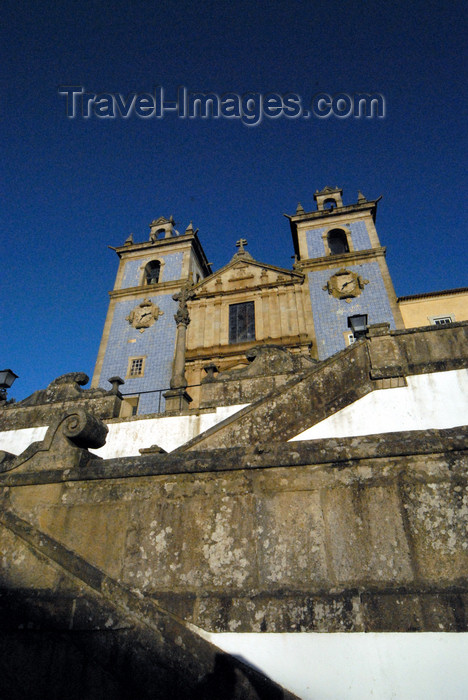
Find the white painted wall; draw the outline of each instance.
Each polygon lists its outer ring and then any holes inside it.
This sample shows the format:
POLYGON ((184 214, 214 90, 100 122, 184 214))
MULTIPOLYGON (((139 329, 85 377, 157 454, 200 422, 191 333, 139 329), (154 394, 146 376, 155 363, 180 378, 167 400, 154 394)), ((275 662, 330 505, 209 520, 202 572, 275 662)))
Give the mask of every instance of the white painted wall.
POLYGON ((294 633, 288 634, 266 633, 261 634, 219 633, 208 633, 198 630, 202 636, 223 650, 232 654, 258 669, 303 700, 466 700, 468 696, 468 633, 294 633))
POLYGON ((40 426, 42 427, 27 428, 18 430, 0 431, 0 450, 2 450, 17 455, 24 451, 30 444, 36 441, 41 441, 44 437, 47 431, 47 426, 40 426))
POLYGON ((215 412, 181 416, 164 416, 153 418, 107 423, 109 432, 105 446, 99 449, 90 451, 106 459, 111 458, 129 456, 139 456, 139 450, 157 444, 168 452, 173 450, 204 431, 240 410, 244 405, 218 407, 215 412))
POLYGON ((443 429, 468 424, 468 370, 464 369, 406 377, 408 386, 399 388, 376 390, 294 437, 291 441, 335 437, 348 437, 408 430, 443 429))
MULTIPOLYGON (((109 430, 105 446, 96 450, 89 450, 105 459, 129 456, 139 456, 139 450, 157 444, 168 452, 172 451, 189 440, 243 408, 246 404, 234 406, 219 407, 213 412, 173 417, 163 415, 159 417, 121 420, 106 422, 109 430)), ((0 432, 0 449, 17 455, 24 451, 32 442, 43 439, 47 431, 47 426, 21 429, 0 432)))

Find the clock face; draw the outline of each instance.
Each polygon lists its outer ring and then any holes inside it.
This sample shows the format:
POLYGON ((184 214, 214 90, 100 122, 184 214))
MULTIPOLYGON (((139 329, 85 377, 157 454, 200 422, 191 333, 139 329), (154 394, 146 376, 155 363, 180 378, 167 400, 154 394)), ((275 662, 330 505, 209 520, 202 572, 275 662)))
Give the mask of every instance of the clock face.
POLYGON ((349 273, 347 274, 339 275, 336 279, 336 284, 338 291, 346 293, 348 291, 353 291, 355 286, 356 282, 355 278, 349 273))
POLYGON ((336 298, 341 299, 349 303, 351 299, 360 295, 363 288, 370 281, 362 279, 357 273, 343 268, 333 275, 332 275, 323 289, 336 298))

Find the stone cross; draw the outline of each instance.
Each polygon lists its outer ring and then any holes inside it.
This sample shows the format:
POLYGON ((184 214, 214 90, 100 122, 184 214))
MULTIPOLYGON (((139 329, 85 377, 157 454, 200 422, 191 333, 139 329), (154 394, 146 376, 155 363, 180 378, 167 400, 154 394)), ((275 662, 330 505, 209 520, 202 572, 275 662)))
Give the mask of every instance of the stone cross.
POLYGON ((248 245, 247 244, 247 240, 244 238, 240 238, 236 243, 236 247, 240 248, 239 249, 239 253, 244 253, 244 246, 248 245))
POLYGON ((182 325, 188 326, 190 322, 190 319, 186 302, 194 297, 194 292, 190 283, 186 283, 179 292, 173 295, 173 299, 178 302, 178 310, 174 316, 177 326, 182 325))

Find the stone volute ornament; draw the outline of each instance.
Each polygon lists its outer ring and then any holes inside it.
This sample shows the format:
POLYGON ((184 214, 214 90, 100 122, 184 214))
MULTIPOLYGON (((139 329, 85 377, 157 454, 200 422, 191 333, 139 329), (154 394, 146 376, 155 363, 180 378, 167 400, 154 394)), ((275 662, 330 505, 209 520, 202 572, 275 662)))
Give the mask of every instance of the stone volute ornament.
POLYGON ((142 333, 146 329, 152 326, 153 324, 164 312, 150 300, 145 298, 138 306, 134 308, 126 318, 133 327, 142 333))
POLYGON ((328 291, 330 295, 338 299, 343 299, 347 302, 350 303, 352 299, 359 296, 364 288, 365 285, 369 283, 369 280, 364 279, 356 273, 345 268, 341 268, 338 272, 331 276, 323 288, 324 291, 328 291))

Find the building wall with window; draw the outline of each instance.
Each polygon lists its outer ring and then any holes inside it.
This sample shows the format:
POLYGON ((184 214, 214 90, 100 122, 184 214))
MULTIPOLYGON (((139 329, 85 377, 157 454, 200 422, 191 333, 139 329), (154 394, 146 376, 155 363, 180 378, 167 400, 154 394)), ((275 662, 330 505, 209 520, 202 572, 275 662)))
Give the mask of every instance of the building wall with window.
POLYGON ((178 306, 170 294, 146 296, 162 313, 153 324, 142 332, 129 323, 128 317, 135 306, 135 299, 122 300, 115 303, 106 350, 101 368, 102 386, 106 386, 106 380, 113 376, 120 376, 126 384, 121 389, 126 395, 139 394, 138 413, 156 412, 159 406, 160 394, 154 390, 169 388, 174 349, 176 329, 173 317, 178 306), (132 367, 141 363, 141 372, 132 372, 132 367))
POLYGON ((161 218, 151 224, 149 241, 136 244, 131 236, 122 247, 114 248, 120 259, 114 289, 110 293, 110 302, 92 383, 93 387, 109 388, 108 379, 114 376, 120 376, 125 382, 122 392, 126 400, 122 415, 157 413, 164 409, 163 392, 169 388, 175 348, 176 330, 174 315, 177 310, 177 302, 172 298, 188 280, 193 282, 209 274, 209 268, 196 233, 190 225, 182 236, 175 230, 173 220, 161 218))
POLYGON ((447 323, 464 321, 468 320, 468 287, 402 297, 398 299, 400 309, 404 322, 406 328, 419 327, 429 325, 439 325, 447 323))
POLYGON ((354 340, 351 324, 351 318, 358 315, 365 316, 367 324, 388 323, 391 329, 404 328, 385 258, 385 248, 381 247, 375 226, 375 219, 378 200, 368 201, 361 193, 356 204, 344 206, 341 199, 342 191, 338 188, 326 188, 321 192, 316 192, 317 211, 307 212, 299 205, 295 215, 289 217, 297 261, 295 267, 307 275, 311 302, 317 357, 322 360, 341 350, 354 340))

